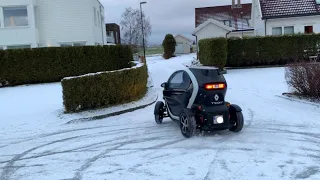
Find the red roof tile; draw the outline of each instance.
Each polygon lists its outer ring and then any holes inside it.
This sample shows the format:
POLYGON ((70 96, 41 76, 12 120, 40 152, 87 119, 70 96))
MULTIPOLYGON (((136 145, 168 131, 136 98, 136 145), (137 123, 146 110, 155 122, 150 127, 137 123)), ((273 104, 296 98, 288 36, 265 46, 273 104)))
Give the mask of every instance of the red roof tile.
POLYGON ((319 5, 317 5, 315 0, 260 0, 261 9, 263 18, 264 19, 279 17, 301 16, 309 15, 320 14, 320 10, 319 5))

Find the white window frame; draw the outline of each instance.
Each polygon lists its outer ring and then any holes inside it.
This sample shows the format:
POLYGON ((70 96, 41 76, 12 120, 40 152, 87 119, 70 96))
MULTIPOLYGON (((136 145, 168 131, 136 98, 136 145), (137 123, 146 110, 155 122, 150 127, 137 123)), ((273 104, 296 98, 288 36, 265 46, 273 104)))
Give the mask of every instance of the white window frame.
POLYGON ((100 18, 101 20, 100 14, 99 10, 98 12, 97 10, 97 16, 98 26, 100 29, 101 25, 101 21, 100 18))
POLYGON ((94 21, 96 27, 97 25, 97 19, 96 8, 94 6, 93 8, 94 12, 93 10, 94 14, 94 21))
POLYGON ((4 28, 4 19, 3 14, 4 16, 3 12, 3 9, 0 5, 0 28, 4 28))
POLYGON ((68 47, 78 46, 74 44, 80 44, 80 46, 85 46, 86 45, 86 41, 77 41, 75 42, 61 42, 59 43, 60 47, 67 47, 70 46, 68 47), (67 45, 68 46, 63 46, 63 45, 67 45))
POLYGON ((0 7, 1 11, 0 9, 1 16, 0 17, 3 17, 0 20, 1 29, 2 28, 21 28, 30 27, 30 23, 31 23, 29 11, 28 5, 15 5, 13 6, 4 6, 0 7), (13 8, 16 7, 25 7, 27 11, 27 22, 28 24, 24 26, 5 26, 5 20, 4 9, 7 8, 13 8))
MULTIPOLYGON (((32 45, 30 44, 16 44, 12 45, 7 45, 3 48, 7 50, 7 49, 11 49, 7 47, 11 47, 12 46, 13 47, 25 46, 31 46, 29 47, 28 48, 32 48, 32 45)), ((17 49, 28 49, 26 48, 28 47, 24 48, 15 48, 17 49)), ((14 48, 12 48, 14 49, 16 49, 14 48)))

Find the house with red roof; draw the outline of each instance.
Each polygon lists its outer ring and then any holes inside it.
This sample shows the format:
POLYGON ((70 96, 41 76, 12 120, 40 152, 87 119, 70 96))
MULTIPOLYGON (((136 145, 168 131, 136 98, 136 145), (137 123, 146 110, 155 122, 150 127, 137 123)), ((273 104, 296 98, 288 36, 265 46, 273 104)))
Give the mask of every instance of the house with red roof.
POLYGON ((253 17, 252 21, 254 28, 255 26, 256 35, 282 35, 286 34, 307 33, 320 33, 320 0, 262 0, 253 0, 253 17))
POLYGON ((235 0, 232 0, 232 4, 223 6, 203 7, 195 8, 195 28, 192 35, 196 36, 197 42, 201 39, 213 37, 237 37, 254 36, 277 35, 281 35, 299 33, 320 33, 320 0, 252 0, 252 3, 241 4, 241 0, 237 0, 237 5, 235 0))

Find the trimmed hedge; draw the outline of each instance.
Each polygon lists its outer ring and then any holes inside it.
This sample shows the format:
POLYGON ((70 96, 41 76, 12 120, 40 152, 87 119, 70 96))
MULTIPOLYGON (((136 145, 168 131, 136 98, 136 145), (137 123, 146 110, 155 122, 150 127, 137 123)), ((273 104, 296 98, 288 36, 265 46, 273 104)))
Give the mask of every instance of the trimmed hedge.
POLYGON ((293 35, 274 36, 256 37, 232 38, 227 39, 227 47, 220 43, 226 38, 214 38, 202 40, 199 41, 200 54, 199 55, 201 64, 203 62, 203 64, 216 65, 215 63, 206 63, 215 57, 212 56, 225 57, 215 52, 220 52, 224 55, 227 50, 227 62, 224 66, 233 67, 260 66, 271 65, 283 65, 296 62, 301 62, 309 60, 309 56, 316 55, 316 54, 320 44, 320 34, 295 34, 293 35), (214 46, 214 42, 216 45, 214 46))
POLYGON ((136 66, 132 68, 124 69, 113 71, 91 74, 75 77, 65 78, 62 80, 63 96, 63 101, 65 108, 66 112, 73 112, 104 107, 126 103, 137 100, 141 98, 146 94, 147 90, 147 86, 148 72, 147 67, 144 63, 143 66, 136 66))
POLYGON ((210 38, 208 39, 201 39, 199 42, 199 50, 200 48, 199 55, 199 59, 201 64, 208 66, 214 66, 222 68, 226 65, 227 57, 227 42, 226 38, 210 38))
POLYGON ((128 63, 133 60, 132 51, 128 46, 117 45, 115 46, 96 46, 62 47, 35 48, 31 49, 19 49, 0 51, 0 79, 8 82, 10 86, 16 85, 27 84, 41 83, 56 82, 60 81, 63 77, 74 76, 94 72, 110 70, 115 70, 130 67, 128 63))

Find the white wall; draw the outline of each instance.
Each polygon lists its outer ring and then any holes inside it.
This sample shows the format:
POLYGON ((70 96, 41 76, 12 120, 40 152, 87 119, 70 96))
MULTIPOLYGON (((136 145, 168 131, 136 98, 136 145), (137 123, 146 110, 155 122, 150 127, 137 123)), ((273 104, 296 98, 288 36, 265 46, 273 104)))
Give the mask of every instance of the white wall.
POLYGON ((103 18, 97 18, 97 25, 95 25, 94 18, 94 6, 96 9, 96 17, 101 14, 104 17, 104 9, 98 0, 23 0, 1 0, 0 6, 13 5, 28 5, 29 26, 27 27, 3 28, 3 13, 0 11, 0 21, 2 28, 0 26, 0 46, 23 44, 32 44, 32 47, 60 46, 60 43, 69 43, 84 42, 88 45, 102 44, 106 44, 105 22, 103 18), (99 11, 101 6, 101 12, 99 11))
POLYGON ((99 5, 96 0, 67 0, 69 1, 61 0, 38 0, 38 5, 36 13, 37 22, 39 27, 39 42, 41 46, 58 46, 62 43, 73 42, 84 42, 88 45, 95 45, 96 42, 102 44, 102 32, 103 28, 96 27, 94 21, 94 15, 93 8, 95 7, 98 12, 99 10, 99 5))
POLYGON ((34 11, 34 6, 36 5, 36 1, 34 0, 12 0, 4 1, 2 0, 0 6, 0 46, 2 47, 6 46, 25 45, 31 45, 31 47, 37 47, 38 39, 38 31, 35 26, 34 11), (12 6, 16 6, 19 5, 27 6, 28 22, 28 26, 20 27, 5 27, 4 24, 4 19, 3 14, 2 7, 12 6))
MULTIPOLYGON (((209 24, 194 34, 197 36, 197 41, 198 41, 202 39, 208 38, 221 37, 226 37, 226 33, 228 32, 227 30, 220 27, 211 23, 209 24)), ((198 45, 198 42, 197 43, 198 45)))
POLYGON ((262 14, 259 0, 252 0, 252 20, 253 26, 255 30, 254 34, 256 35, 254 36, 265 36, 265 23, 263 19, 262 21, 262 14))
POLYGON ((240 30, 240 32, 232 32, 228 35, 228 39, 230 37, 242 37, 242 33, 243 35, 243 37, 250 37, 255 35, 254 32, 255 31, 244 31, 243 34, 240 30))
POLYGON ((294 33, 304 33, 304 26, 313 26, 313 31, 316 33, 320 33, 320 16, 306 16, 304 17, 297 17, 287 18, 275 19, 271 19, 267 20, 267 35, 272 35, 272 27, 282 27, 282 33, 283 31, 283 27, 288 26, 294 26, 294 33))
POLYGON ((104 44, 106 44, 107 43, 106 38, 106 27, 104 19, 100 18, 102 16, 104 16, 104 8, 100 3, 98 0, 92 0, 92 13, 91 17, 95 18, 94 17, 93 12, 94 11, 93 7, 97 8, 96 9, 97 19, 97 26, 95 26, 94 19, 93 20, 93 34, 95 43, 104 44), (99 15, 99 18, 98 16, 99 15))
POLYGON ((183 47, 182 52, 180 52, 176 51, 175 53, 179 54, 183 53, 181 54, 185 54, 190 53, 190 48, 191 42, 190 42, 184 38, 180 36, 176 36, 175 39, 177 44, 179 43, 184 45, 182 45, 183 47))

